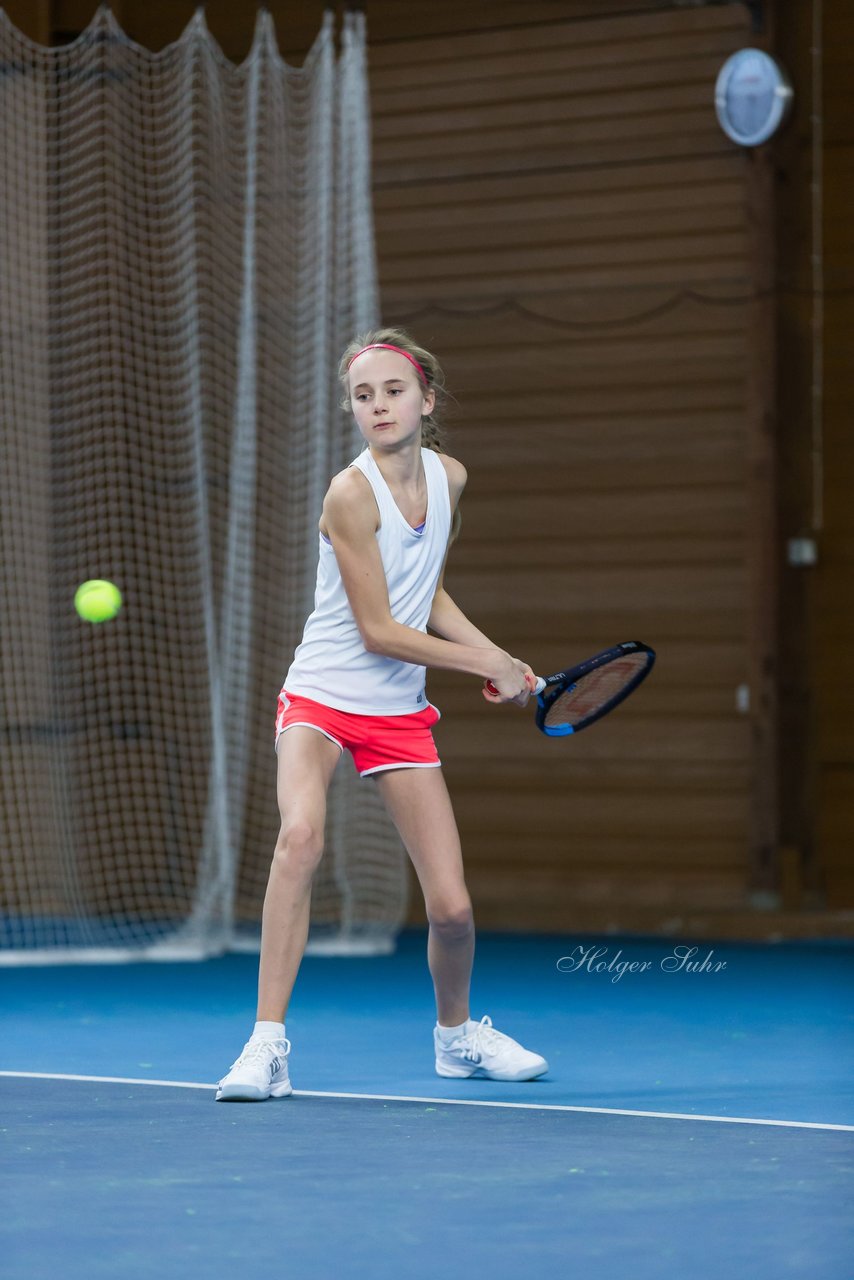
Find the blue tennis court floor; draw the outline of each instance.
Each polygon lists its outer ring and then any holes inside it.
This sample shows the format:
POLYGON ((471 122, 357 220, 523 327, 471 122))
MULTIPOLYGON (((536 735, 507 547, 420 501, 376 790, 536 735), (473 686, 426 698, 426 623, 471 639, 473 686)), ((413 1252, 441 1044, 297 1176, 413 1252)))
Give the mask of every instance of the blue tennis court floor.
POLYGON ((15 968, 2 970, 5 1033, 0 1058, 6 1178, 1 1248, 7 1280, 40 1277, 222 1277, 269 1265, 295 1276, 422 1277, 477 1271, 499 1280, 529 1269, 542 1276, 653 1277, 852 1277, 854 946, 842 943, 755 945, 705 943, 681 966, 676 941, 642 938, 478 936, 472 1009, 550 1060, 548 1076, 525 1085, 440 1079, 432 1069, 433 1002, 422 931, 403 933, 396 954, 372 959, 305 957, 287 1022, 295 1096, 258 1105, 216 1105, 212 1087, 237 1055, 253 1023, 257 956, 228 956, 203 963, 15 968))

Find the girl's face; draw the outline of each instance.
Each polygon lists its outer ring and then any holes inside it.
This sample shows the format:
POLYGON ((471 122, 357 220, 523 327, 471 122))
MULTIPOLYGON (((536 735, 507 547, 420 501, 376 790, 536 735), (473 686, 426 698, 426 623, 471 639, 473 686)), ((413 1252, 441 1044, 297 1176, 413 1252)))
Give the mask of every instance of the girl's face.
POLYGON ((420 440, 421 418, 432 411, 435 403, 435 392, 425 392, 417 371, 406 357, 397 352, 375 348, 359 355, 349 370, 350 397, 355 418, 362 434, 368 444, 381 447, 398 446, 420 440))

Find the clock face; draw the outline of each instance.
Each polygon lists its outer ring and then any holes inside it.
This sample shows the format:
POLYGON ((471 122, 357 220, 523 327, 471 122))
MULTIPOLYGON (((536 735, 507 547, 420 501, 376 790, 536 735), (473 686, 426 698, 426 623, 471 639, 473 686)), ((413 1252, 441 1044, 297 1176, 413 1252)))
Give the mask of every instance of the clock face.
POLYGON ((792 90, 787 78, 778 63, 761 49, 744 48, 728 59, 718 76, 715 92, 715 105, 721 127, 732 140, 743 146, 756 146, 770 138, 782 122, 791 104, 792 90))

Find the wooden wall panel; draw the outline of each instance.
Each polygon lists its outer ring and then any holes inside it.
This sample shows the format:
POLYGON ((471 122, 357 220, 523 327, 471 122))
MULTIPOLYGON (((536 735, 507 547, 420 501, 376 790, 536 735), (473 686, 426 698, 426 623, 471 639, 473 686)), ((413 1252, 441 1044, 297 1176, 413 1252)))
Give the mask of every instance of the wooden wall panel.
POLYGON ((638 636, 659 648, 659 665, 649 685, 612 720, 569 745, 536 736, 525 712, 487 707, 465 678, 432 673, 431 694, 446 714, 436 733, 462 831, 468 878, 481 923, 503 927, 672 922, 674 910, 734 911, 747 904, 751 751, 749 722, 736 712, 735 691, 747 673, 746 565, 748 309, 752 283, 743 156, 724 141, 711 108, 711 91, 720 62, 746 37, 746 15, 737 9, 659 11, 580 19, 570 14, 552 23, 371 44, 377 235, 384 316, 404 324, 442 356, 457 403, 450 416, 450 450, 470 467, 461 534, 445 578, 456 600, 490 636, 543 671, 618 640, 638 636))
POLYGON ((854 121, 851 109, 851 86, 854 81, 854 11, 841 0, 830 0, 823 8, 822 53, 822 141, 819 215, 821 226, 823 303, 820 315, 821 377, 820 428, 822 499, 819 569, 814 600, 815 620, 814 680, 817 769, 817 864, 828 908, 854 909, 854 673, 850 660, 854 631, 854 452, 851 429, 852 378, 851 353, 854 348, 854 240, 851 211, 854 188, 854 121))
POLYGON ((780 652, 780 823, 782 852, 788 864, 788 901, 852 915, 854 904, 854 825, 850 801, 854 762, 854 737, 851 727, 854 681, 847 656, 854 632, 851 585, 854 553, 851 507, 854 461, 850 440, 852 305, 852 240, 850 205, 854 132, 849 104, 853 61, 854 15, 841 0, 808 0, 798 7, 776 4, 776 48, 796 84, 794 117, 774 148, 777 251, 776 341, 779 370, 778 470, 781 579, 780 652), (811 538, 818 549, 815 568, 785 564, 785 546, 790 538, 811 538))
POLYGON ((41 44, 51 43, 52 19, 50 0, 4 0, 2 8, 9 20, 30 39, 41 44))

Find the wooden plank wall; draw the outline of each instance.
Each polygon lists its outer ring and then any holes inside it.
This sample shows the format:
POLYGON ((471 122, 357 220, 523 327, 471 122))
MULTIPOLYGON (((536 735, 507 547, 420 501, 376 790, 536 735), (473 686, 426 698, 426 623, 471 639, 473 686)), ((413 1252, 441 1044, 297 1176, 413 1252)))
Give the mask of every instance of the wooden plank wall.
MULTIPOLYGON (((768 344, 746 299, 765 279, 755 249, 773 206, 757 206, 749 158, 723 138, 711 110, 714 79, 726 55, 753 39, 746 5, 683 6, 652 0, 480 0, 468 4, 367 0, 377 235, 383 315, 441 354, 454 396, 449 447, 470 469, 462 535, 448 567, 448 588, 484 631, 541 671, 623 638, 641 637, 659 650, 659 666, 649 684, 612 719, 570 744, 541 740, 523 711, 488 708, 468 679, 434 673, 430 693, 446 715, 437 733, 462 832, 469 882, 481 927, 553 929, 664 929, 752 935, 800 931, 797 919, 750 913, 759 827, 774 831, 777 804, 755 712, 738 714, 735 691, 768 665, 759 647, 763 558, 752 542, 773 532, 756 524, 755 444, 767 409, 756 397, 768 344)), ((821 579, 815 595, 821 822, 807 815, 829 905, 851 905, 852 696, 842 655, 851 635, 851 447, 846 428, 845 363, 850 317, 850 12, 829 0, 825 94, 835 124, 825 133, 827 278, 825 378, 826 518, 821 579)), ((195 9, 193 0, 120 0, 115 10, 129 34, 151 49, 175 39, 195 9)), ((323 1, 270 2, 285 57, 297 64, 317 33, 323 1)), ((90 20, 95 0, 39 0, 35 8, 11 2, 12 17, 25 27, 28 10, 63 40, 90 20)), ((243 58, 251 40, 254 10, 209 0, 205 17, 228 57, 243 58)), ((794 242, 806 235, 809 207, 793 199, 786 212, 794 242)), ((411 921, 423 919, 416 892, 411 921)))
POLYGON ((827 0, 820 34, 822 90, 821 172, 820 200, 823 306, 819 317, 821 341, 820 396, 822 504, 820 538, 820 566, 814 599, 815 663, 815 723, 817 730, 817 863, 827 906, 832 909, 854 908, 854 674, 849 658, 854 640, 854 444, 851 427, 852 380, 851 353, 854 348, 854 239, 852 232, 852 203, 854 196, 854 118, 851 107, 851 87, 854 82, 854 9, 842 0, 827 0))
POLYGON ((372 19, 375 199, 384 317, 403 323, 443 356, 459 407, 452 424, 452 449, 471 469, 461 537, 449 564, 447 587, 484 631, 539 670, 554 669, 622 638, 643 638, 658 648, 660 664, 649 685, 616 716, 570 745, 534 736, 524 713, 488 708, 465 678, 433 674, 430 689, 447 717, 437 733, 463 836, 468 879, 481 923, 498 927, 646 927, 698 910, 735 910, 745 904, 748 886, 750 744, 747 723, 736 711, 735 687, 746 678, 746 379, 749 356, 744 299, 751 287, 742 157, 721 137, 711 107, 711 87, 722 60, 746 38, 745 14, 736 8, 592 16, 589 6, 564 6, 558 20, 397 39, 372 19))
POLYGON ((851 587, 854 552, 851 499, 854 465, 850 434, 850 351, 852 332, 852 129, 850 100, 854 54, 854 14, 841 0, 807 0, 796 7, 775 3, 773 46, 796 86, 792 120, 773 145, 776 261, 777 454, 780 586, 779 733, 781 884, 784 907, 823 907, 828 918, 850 916, 854 901, 854 737, 851 731, 854 685, 847 657, 854 629, 851 587), (790 538, 812 538, 818 550, 815 567, 787 564, 786 547, 790 538))

